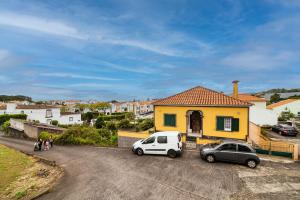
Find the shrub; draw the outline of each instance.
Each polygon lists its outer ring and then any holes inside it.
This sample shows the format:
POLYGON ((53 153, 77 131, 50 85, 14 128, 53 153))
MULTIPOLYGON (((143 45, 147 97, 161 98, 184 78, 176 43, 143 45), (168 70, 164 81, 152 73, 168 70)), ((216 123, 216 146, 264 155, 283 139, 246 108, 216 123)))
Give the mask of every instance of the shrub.
POLYGON ((133 120, 135 119, 135 116, 133 112, 127 112, 129 113, 125 113, 125 118, 132 121, 133 120))
POLYGON ((154 127, 154 124, 153 119, 146 119, 142 121, 143 122, 138 123, 136 127, 138 132, 140 130, 143 131, 144 131, 154 127))
POLYGON ((5 115, 0 115, 0 125, 1 125, 5 122, 11 119, 11 118, 16 119, 21 119, 26 120, 27 116, 26 114, 3 114, 5 115))
POLYGON ((118 128, 123 129, 133 128, 133 126, 128 119, 125 119, 121 120, 118 124, 118 128))
POLYGON ((50 134, 48 132, 44 131, 39 134, 39 139, 46 140, 46 139, 50 139, 50 134))
POLYGON ((105 122, 103 118, 102 117, 98 117, 95 123, 95 127, 98 129, 103 128, 105 126, 105 122))
POLYGON ((106 123, 106 128, 112 132, 114 134, 116 134, 117 130, 117 126, 115 122, 111 121, 110 121, 106 123))
POLYGON ((51 124, 55 126, 59 125, 58 124, 58 121, 56 120, 52 120, 51 124))
POLYGON ((1 128, 6 135, 10 132, 9 131, 10 121, 7 121, 3 123, 1 127, 1 128))

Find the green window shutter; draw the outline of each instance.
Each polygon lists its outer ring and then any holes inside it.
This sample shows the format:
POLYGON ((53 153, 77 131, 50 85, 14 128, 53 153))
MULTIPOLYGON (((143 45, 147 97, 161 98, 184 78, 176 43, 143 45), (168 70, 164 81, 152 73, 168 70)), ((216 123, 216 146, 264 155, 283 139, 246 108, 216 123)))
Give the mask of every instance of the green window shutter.
POLYGON ((224 117, 217 117, 217 130, 222 130, 220 131, 224 130, 224 117))
POLYGON ((174 114, 165 114, 164 117, 164 125, 167 126, 171 126, 175 127, 176 125, 176 115, 174 114))
POLYGON ((239 131, 239 118, 232 118, 232 131, 239 131))

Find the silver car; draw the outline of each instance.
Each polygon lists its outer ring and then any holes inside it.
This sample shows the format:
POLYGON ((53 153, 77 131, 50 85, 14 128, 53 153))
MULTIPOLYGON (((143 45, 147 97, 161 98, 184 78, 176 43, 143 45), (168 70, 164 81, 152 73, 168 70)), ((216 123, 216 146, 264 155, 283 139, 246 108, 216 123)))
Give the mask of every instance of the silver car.
POLYGON ((211 144, 205 145, 200 148, 200 157, 208 162, 212 163, 216 161, 233 162, 233 163, 244 164, 251 168, 255 168, 260 162, 260 158, 256 155, 255 151, 252 147, 245 143, 233 142, 223 142, 225 143, 217 144, 211 144))

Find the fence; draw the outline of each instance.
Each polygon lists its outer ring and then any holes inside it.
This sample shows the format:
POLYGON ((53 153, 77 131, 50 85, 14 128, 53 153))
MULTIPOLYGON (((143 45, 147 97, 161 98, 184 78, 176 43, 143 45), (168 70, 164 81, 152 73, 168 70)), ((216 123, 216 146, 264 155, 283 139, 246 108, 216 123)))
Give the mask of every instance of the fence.
POLYGON ((248 141, 256 148, 257 152, 258 153, 269 154, 279 156, 284 156, 293 158, 294 160, 298 160, 298 144, 293 143, 291 142, 280 140, 271 140, 265 136, 261 135, 261 127, 251 122, 250 121, 249 128, 249 134, 248 141))

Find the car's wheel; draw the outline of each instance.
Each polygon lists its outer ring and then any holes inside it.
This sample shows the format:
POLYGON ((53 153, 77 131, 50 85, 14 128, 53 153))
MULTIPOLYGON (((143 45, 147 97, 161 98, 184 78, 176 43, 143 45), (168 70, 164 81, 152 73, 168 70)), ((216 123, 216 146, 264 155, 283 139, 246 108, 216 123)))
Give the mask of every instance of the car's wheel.
POLYGON ((176 158, 177 154, 175 150, 172 149, 168 151, 167 154, 170 158, 176 158))
POLYGON ((141 148, 137 148, 136 150, 136 154, 139 156, 142 156, 144 153, 142 149, 141 148))
POLYGON ((253 169, 254 168, 257 166, 257 162, 254 160, 248 160, 246 163, 246 164, 248 167, 253 169))
POLYGON ((212 155, 207 155, 206 157, 206 161, 210 163, 216 162, 215 161, 215 157, 212 155))

